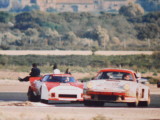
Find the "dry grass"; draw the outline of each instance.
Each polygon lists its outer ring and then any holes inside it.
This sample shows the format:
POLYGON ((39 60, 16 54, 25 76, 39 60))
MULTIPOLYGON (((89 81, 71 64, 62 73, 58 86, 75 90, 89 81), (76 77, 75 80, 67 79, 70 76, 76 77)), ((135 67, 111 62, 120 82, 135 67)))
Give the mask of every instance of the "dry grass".
MULTIPOLYGON (((10 70, 0 70, 0 79, 3 80, 1 79, 6 80, 16 80, 19 78, 17 77, 22 77, 22 78, 28 75, 28 72, 18 72, 10 70)), ((98 72, 73 72, 72 74, 75 78, 80 80, 86 78, 90 79, 90 78, 94 77, 97 73, 98 72)), ((145 77, 152 77, 158 79, 160 78, 160 73, 157 73, 157 74, 155 77, 153 72, 146 72, 148 73, 143 73, 142 76, 145 77)), ((41 74, 45 74, 47 73, 43 73, 41 74)))
MULTIPOLYGON (((3 80, 18 80, 18 77, 21 77, 22 78, 28 75, 28 73, 26 72, 18 72, 6 70, 4 71, 0 70, 0 79, 3 80)), ((76 79, 91 78, 95 75, 97 74, 95 73, 83 73, 75 72, 77 73, 72 73, 72 74, 76 79)), ((43 73, 41 74, 45 74, 47 73, 43 73)))

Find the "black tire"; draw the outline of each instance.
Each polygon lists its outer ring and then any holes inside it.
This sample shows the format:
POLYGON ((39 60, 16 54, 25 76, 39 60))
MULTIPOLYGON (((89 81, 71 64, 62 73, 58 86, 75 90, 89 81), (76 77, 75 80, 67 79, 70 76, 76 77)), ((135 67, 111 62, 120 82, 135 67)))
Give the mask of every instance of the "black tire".
POLYGON ((136 96, 136 101, 135 102, 127 103, 128 107, 135 107, 139 106, 139 101, 138 92, 136 96))
POLYGON ((100 101, 95 101, 95 105, 93 106, 99 107, 103 107, 104 106, 104 102, 100 101))
POLYGON ((48 104, 48 100, 41 99, 41 102, 47 104, 48 104))
POLYGON ((100 101, 86 101, 85 99, 84 104, 85 106, 92 107, 90 106, 96 107, 100 107, 104 106, 104 102, 100 101))
POLYGON ((92 101, 84 100, 84 105, 89 107, 94 106, 94 101, 92 101))
POLYGON ((128 107, 137 107, 138 106, 136 102, 132 102, 134 103, 127 103, 128 107))
POLYGON ((139 101, 139 106, 142 107, 148 107, 149 105, 147 101, 141 101, 140 103, 139 101))
POLYGON ((28 96, 28 100, 32 102, 39 102, 40 100, 39 96, 35 96, 32 89, 29 87, 27 95, 28 96))

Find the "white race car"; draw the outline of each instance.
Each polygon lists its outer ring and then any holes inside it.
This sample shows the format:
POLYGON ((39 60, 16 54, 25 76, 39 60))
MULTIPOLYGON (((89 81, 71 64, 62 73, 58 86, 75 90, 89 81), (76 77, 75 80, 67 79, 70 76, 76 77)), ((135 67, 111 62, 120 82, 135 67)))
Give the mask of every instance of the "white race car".
POLYGON ((144 106, 148 106, 150 103, 150 91, 149 87, 144 85, 139 82, 138 81, 138 77, 135 72, 131 70, 121 69, 102 69, 104 70, 100 70, 97 75, 94 79, 85 83, 84 88, 84 105, 87 106, 103 106, 105 102, 116 102, 127 103, 129 107, 144 106))
POLYGON ((35 78, 31 78, 30 81, 31 85, 29 86, 28 93, 28 100, 33 101, 39 101, 43 102, 48 103, 48 101, 53 101, 51 100, 58 101, 83 101, 83 84, 75 80, 73 76, 68 74, 49 74, 44 76, 39 80, 35 78))

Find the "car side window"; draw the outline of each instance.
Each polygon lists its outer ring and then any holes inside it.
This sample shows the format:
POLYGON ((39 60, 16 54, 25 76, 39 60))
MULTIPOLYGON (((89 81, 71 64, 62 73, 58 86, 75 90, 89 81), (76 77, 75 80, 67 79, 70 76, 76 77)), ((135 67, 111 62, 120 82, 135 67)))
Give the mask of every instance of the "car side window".
POLYGON ((103 72, 99 73, 98 76, 94 79, 101 79, 103 72))
POLYGON ((49 75, 47 75, 43 77, 42 82, 46 82, 49 77, 49 75))

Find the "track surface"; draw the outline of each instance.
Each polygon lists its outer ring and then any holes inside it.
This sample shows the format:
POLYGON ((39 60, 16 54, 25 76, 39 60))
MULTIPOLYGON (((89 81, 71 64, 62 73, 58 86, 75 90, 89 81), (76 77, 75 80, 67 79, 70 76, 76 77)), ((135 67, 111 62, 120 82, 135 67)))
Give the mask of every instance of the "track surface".
MULTIPOLYGON (((29 82, 23 82, 7 80, 0 80, 0 101, 6 102, 19 101, 27 101, 27 92, 29 84, 29 82)), ((149 88, 150 86, 151 94, 151 103, 149 107, 152 108, 160 108, 160 88, 157 88, 156 85, 150 85, 149 88)), ((54 102, 52 105, 52 103, 48 105, 61 106, 65 106, 69 107, 76 106, 80 107, 78 106, 84 107, 83 103, 79 104, 80 103, 75 104, 75 103, 73 104, 69 102, 54 102)), ((124 103, 107 103, 106 102, 105 107, 126 107, 128 106, 124 103)))
MULTIPOLYGON (((27 101, 27 95, 26 93, 10 92, 1 92, 0 95, 0 101, 3 102, 1 101, 5 102, 4 101, 8 102, 15 101, 27 101)), ((60 101, 62 102, 53 101, 55 102, 50 102, 49 104, 50 106, 63 107, 84 107, 83 103, 76 103, 64 102, 60 101)), ((149 107, 146 108, 160 108, 160 94, 151 94, 151 103, 149 107)), ((128 106, 124 103, 106 103, 104 107, 126 107, 128 106)))
POLYGON ((106 103, 104 107, 86 107, 81 103, 59 102, 55 102, 48 104, 44 104, 39 102, 35 103, 33 102, 31 103, 35 106, 14 106, 6 105, 14 102, 20 102, 24 103, 27 101, 27 97, 26 92, 28 88, 28 83, 20 83, 16 82, 12 83, 6 82, 6 86, 4 82, 1 82, 0 87, 0 120, 9 120, 7 119, 16 120, 27 120, 31 119, 38 120, 69 120, 160 120, 160 89, 155 86, 157 85, 152 85, 150 86, 151 90, 151 103, 149 107, 144 107, 130 108, 124 103, 106 103), (92 119, 95 117, 99 116, 99 114, 101 119, 92 119), (3 119, 1 119, 3 115, 4 116, 3 119), (12 119, 10 118, 12 115, 12 119), (3 104, 5 104, 5 105, 4 107, 3 104))

